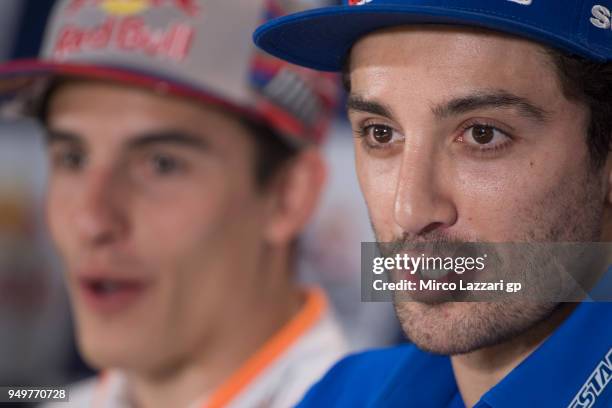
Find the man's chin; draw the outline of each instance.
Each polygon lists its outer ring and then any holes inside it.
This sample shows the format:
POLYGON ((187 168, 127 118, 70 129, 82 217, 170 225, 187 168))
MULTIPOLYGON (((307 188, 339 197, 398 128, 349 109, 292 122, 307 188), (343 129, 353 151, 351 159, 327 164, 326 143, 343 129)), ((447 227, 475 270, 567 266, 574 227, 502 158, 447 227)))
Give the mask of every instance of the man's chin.
POLYGON ((510 340, 546 319, 556 307, 552 304, 532 304, 504 302, 452 302, 433 304, 413 302, 395 302, 396 312, 406 335, 418 348, 431 353, 445 355, 453 355, 464 354, 503 343, 510 340))
POLYGON ((136 339, 132 336, 122 336, 117 333, 110 335, 107 333, 97 333, 92 331, 87 333, 77 333, 77 343, 80 354, 84 361, 92 368, 97 370, 120 369, 141 369, 152 360, 147 354, 152 354, 147 352, 147 342, 136 339))

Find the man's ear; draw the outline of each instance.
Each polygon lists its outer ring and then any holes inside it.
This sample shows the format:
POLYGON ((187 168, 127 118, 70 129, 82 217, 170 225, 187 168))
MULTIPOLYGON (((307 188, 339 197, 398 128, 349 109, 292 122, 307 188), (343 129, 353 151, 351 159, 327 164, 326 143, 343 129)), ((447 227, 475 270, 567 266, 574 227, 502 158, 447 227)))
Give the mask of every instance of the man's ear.
POLYGON ((265 234, 270 244, 275 245, 289 244, 296 238, 305 227, 316 209, 324 185, 327 177, 327 168, 318 148, 311 147, 300 152, 279 171, 272 182, 269 193, 272 199, 270 203, 270 214, 265 229, 265 234))
POLYGON ((606 192, 606 206, 612 207, 612 154, 609 154, 605 165, 605 169, 606 185, 605 184, 606 192))
POLYGON ((612 154, 609 154, 605 164, 603 177, 605 177, 605 181, 604 186, 605 192, 604 215, 602 230, 602 241, 608 242, 612 242, 612 154))

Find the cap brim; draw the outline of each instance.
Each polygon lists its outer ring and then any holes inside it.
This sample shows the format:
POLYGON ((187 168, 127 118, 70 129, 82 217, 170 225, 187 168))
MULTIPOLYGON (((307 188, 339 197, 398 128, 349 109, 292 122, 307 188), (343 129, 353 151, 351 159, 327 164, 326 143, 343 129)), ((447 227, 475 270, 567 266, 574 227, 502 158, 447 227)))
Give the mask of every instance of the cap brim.
POLYGON ((573 54, 601 61, 607 60, 605 56, 596 53, 575 42, 527 23, 483 13, 431 6, 405 5, 365 5, 361 6, 337 6, 315 9, 282 17, 271 21, 258 28, 252 37, 259 47, 273 55, 295 64, 323 71, 340 71, 353 44, 361 37, 376 30, 394 26, 417 24, 439 24, 460 25, 485 28, 516 35, 552 46, 573 54))
POLYGON ((19 93, 37 81, 57 77, 68 77, 97 79, 109 81, 151 90, 161 94, 167 94, 194 99, 204 103, 214 105, 238 114, 257 117, 255 113, 243 107, 233 104, 209 91, 196 88, 170 78, 166 78, 147 73, 139 72, 119 67, 113 67, 87 64, 63 63, 55 63, 38 60, 17 60, 0 65, 0 103, 6 103, 17 97, 19 93))
MULTIPOLYGON (((11 119, 37 115, 37 109, 31 106, 23 107, 24 104, 30 105, 39 101, 18 101, 20 95, 38 82, 57 77, 66 77, 83 78, 104 80, 141 88, 163 95, 173 95, 222 109, 226 112, 258 122, 266 123, 276 130, 291 144, 299 144, 313 142, 317 143, 321 140, 308 140, 300 136, 303 132, 301 125, 289 115, 280 109, 276 109, 270 104, 263 103, 255 109, 235 104, 209 90, 199 88, 173 79, 120 67, 87 64, 63 63, 53 63, 35 59, 13 61, 0 65, 0 118, 11 119), (15 108, 9 105, 17 100, 15 108)), ((35 99, 41 95, 34 95, 35 99)))

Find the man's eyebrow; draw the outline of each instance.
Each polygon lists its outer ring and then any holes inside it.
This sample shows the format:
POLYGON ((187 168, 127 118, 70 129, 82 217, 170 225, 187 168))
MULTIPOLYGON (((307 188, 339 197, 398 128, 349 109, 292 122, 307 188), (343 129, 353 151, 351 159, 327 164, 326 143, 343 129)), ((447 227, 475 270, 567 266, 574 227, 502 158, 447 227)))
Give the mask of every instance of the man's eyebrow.
POLYGON ((169 129, 167 130, 157 130, 140 134, 131 139, 128 145, 130 149, 139 149, 160 144, 184 146, 201 150, 206 150, 211 146, 202 138, 188 132, 177 130, 169 129))
POLYGON ((368 113, 385 117, 389 119, 393 119, 393 114, 391 109, 386 105, 375 101, 367 100, 361 96, 356 94, 352 94, 348 96, 346 106, 347 110, 368 113))
POLYGON ((445 118, 451 116, 467 113, 475 110, 487 108, 500 109, 516 109, 521 115, 539 122, 545 122, 551 114, 544 109, 535 105, 527 99, 510 93, 505 91, 494 91, 492 92, 477 92, 470 95, 460 97, 453 99, 448 102, 433 107, 432 112, 440 118, 445 118))
POLYGON ((82 139, 76 134, 66 131, 51 129, 47 129, 44 133, 44 138, 47 145, 55 143, 83 144, 82 139))

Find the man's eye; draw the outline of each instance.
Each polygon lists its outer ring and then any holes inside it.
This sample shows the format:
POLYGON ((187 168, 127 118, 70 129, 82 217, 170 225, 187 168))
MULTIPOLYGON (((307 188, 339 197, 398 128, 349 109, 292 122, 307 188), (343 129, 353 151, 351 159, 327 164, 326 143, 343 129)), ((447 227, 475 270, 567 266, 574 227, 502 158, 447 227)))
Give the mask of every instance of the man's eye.
POLYGON ((376 148, 377 147, 381 148, 393 143, 396 142, 398 137, 400 136, 392 127, 384 125, 375 124, 363 127, 361 131, 361 135, 365 140, 368 146, 376 148))
POLYGON ((73 171, 81 169, 84 165, 85 161, 85 155, 81 151, 75 150, 66 150, 62 151, 59 151, 52 154, 52 161, 53 167, 57 168, 62 169, 73 171))
POLYGON ((167 155, 157 154, 153 156, 152 161, 155 173, 162 175, 172 174, 179 170, 180 170, 181 166, 180 162, 174 158, 167 155))
POLYGON ((474 125, 466 129, 461 138, 463 142, 478 147, 491 147, 505 142, 508 138, 506 134, 500 130, 494 127, 486 125, 474 125))

